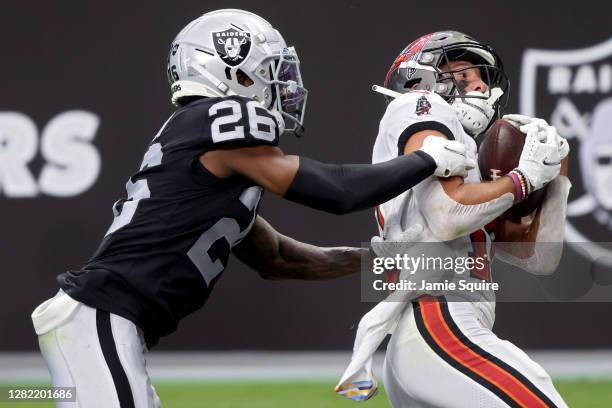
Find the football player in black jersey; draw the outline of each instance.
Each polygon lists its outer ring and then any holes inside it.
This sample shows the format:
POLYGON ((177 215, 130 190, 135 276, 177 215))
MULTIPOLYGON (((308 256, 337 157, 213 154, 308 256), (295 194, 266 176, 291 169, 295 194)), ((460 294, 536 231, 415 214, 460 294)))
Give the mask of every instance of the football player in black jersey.
POLYGON ((226 265, 230 253, 236 245, 236 255, 267 278, 328 279, 358 271, 363 248, 317 248, 277 234, 256 212, 263 189, 313 208, 339 214, 371 207, 398 195, 432 174, 446 177, 465 173, 472 164, 466 157, 463 144, 431 136, 417 152, 377 165, 336 165, 322 163, 302 157, 285 155, 277 146, 281 133, 301 133, 307 92, 302 83, 297 55, 293 47, 287 47, 280 33, 261 17, 241 10, 221 10, 205 14, 186 26, 172 43, 167 67, 173 102, 178 107, 150 143, 139 170, 127 181, 127 196, 113 204, 114 219, 95 254, 80 270, 63 273, 58 278, 60 293, 37 308, 32 316, 40 347, 50 371, 54 386, 76 386, 77 407, 155 407, 160 404, 145 369, 142 351, 176 329, 179 320, 202 307, 226 265))

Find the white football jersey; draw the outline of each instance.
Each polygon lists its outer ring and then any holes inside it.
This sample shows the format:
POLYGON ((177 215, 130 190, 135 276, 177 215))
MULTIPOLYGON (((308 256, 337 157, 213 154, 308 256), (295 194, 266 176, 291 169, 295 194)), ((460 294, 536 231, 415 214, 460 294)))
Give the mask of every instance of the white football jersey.
MULTIPOLYGON (((457 114, 443 98, 434 93, 423 91, 411 91, 393 100, 389 105, 380 123, 378 135, 374 145, 372 162, 377 163, 387 161, 402 155, 406 143, 412 134, 422 130, 436 130, 446 135, 449 140, 457 140, 467 147, 467 156, 477 161, 477 145, 473 138, 465 132, 458 118, 457 114)), ((402 231, 415 224, 420 224, 425 228, 419 242, 440 242, 431 231, 421 209, 425 207, 424 194, 418 194, 439 181, 432 175, 411 189, 377 207, 377 220, 381 234, 383 233, 382 224, 393 223, 400 223, 402 231)), ((466 256, 479 252, 491 259, 490 253, 492 239, 483 228, 473 234, 466 235, 445 243, 456 256, 466 256), (473 241, 479 242, 476 249, 473 241)), ((480 172, 477 167, 469 171, 465 183, 477 183, 481 181, 480 172)), ((494 300, 494 293, 485 293, 478 299, 469 300, 494 300)), ((486 315, 487 320, 493 319, 491 306, 489 305, 486 315)))
MULTIPOLYGON (((393 100, 389 105, 380 123, 378 135, 374 145, 372 162, 376 163, 388 161, 403 154, 404 147, 410 136, 415 133, 422 130, 436 130, 446 135, 449 140, 456 140, 466 145, 468 157, 476 161, 477 153, 477 147, 474 139, 465 132, 455 112, 449 104, 437 94, 424 91, 411 91, 393 100)), ((427 227, 427 223, 419 210, 419 191, 431 183, 437 182, 437 178, 432 175, 410 190, 379 206, 379 211, 386 222, 400 222, 403 229, 417 223, 422 224, 425 228, 424 242, 438 241, 427 227), (400 219, 391 219, 399 215, 400 219)), ((465 183, 481 182, 479 169, 476 168, 469 171, 465 183)))

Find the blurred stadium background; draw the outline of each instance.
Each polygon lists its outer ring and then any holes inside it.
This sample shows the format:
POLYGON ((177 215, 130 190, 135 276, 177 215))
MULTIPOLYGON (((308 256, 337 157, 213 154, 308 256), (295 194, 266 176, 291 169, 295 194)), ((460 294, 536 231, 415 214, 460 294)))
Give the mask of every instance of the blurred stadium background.
MULTIPOLYGON (((310 92, 306 119, 307 135, 304 139, 286 138, 280 143, 284 150, 331 162, 368 162, 384 105, 383 99, 370 91, 371 84, 381 84, 389 64, 406 44, 421 34, 443 29, 460 30, 494 46, 503 59, 512 84, 508 112, 521 112, 550 120, 571 143, 572 210, 567 227, 571 241, 612 242, 612 187, 612 7, 611 3, 567 0, 535 2, 374 2, 350 0, 289 3, 273 1, 205 1, 155 2, 6 0, 0 18, 2 92, 0 111, 0 264, 4 292, 0 300, 0 384, 43 384, 49 380, 37 350, 29 315, 36 305, 56 292, 55 275, 66 269, 79 267, 94 250, 112 219, 111 204, 124 194, 124 183, 140 162, 146 145, 172 110, 165 74, 167 49, 179 28, 203 12, 219 8, 244 8, 269 19, 298 50, 306 86, 310 92)), ((321 283, 264 281, 234 258, 205 308, 182 322, 178 332, 162 341, 150 354, 151 375, 167 407, 223 407, 306 406, 329 407, 351 405, 333 394, 333 386, 347 363, 358 320, 374 304, 361 302, 359 276, 321 283)), ((499 303, 495 327, 497 334, 524 349, 547 368, 572 407, 612 407, 612 304, 554 300, 546 303, 499 303)), ((376 231, 371 211, 336 218, 266 195, 260 213, 282 233, 319 245, 360 245, 376 231)), ((568 247, 577 275, 591 276, 580 257, 568 247)), ((588 283, 577 286, 567 299, 576 299, 591 289, 588 283)), ((589 284, 612 285, 610 274, 598 274, 589 284)), ((389 406, 380 396, 370 406, 389 406)))

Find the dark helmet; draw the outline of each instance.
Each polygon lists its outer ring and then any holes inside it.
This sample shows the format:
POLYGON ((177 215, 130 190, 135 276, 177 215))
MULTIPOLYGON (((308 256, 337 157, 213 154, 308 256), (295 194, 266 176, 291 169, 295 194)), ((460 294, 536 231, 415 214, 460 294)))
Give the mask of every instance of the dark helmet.
POLYGON ((507 101, 509 82, 503 68, 502 60, 490 46, 480 43, 468 35, 455 31, 440 31, 423 36, 409 44, 398 56, 387 73, 384 84, 386 88, 402 93, 412 89, 425 90, 437 93, 451 104, 458 98, 462 100, 469 98, 489 99, 492 88, 499 88, 505 96, 502 100, 495 101, 494 108, 496 115, 491 121, 501 115, 501 110, 507 101), (481 75, 481 79, 487 86, 489 92, 479 95, 467 95, 460 83, 455 78, 455 73, 474 68, 479 68, 481 75), (441 71, 440 67, 444 65, 450 66, 450 62, 459 60, 468 61, 474 65, 470 67, 463 67, 458 69, 441 71))

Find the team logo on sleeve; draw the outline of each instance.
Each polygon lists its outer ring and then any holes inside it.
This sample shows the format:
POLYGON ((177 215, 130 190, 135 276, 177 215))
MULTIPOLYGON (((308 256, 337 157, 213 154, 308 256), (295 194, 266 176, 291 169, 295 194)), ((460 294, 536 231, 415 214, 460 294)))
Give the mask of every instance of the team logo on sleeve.
POLYGON ((251 49, 251 35, 249 32, 238 30, 234 28, 230 28, 224 31, 212 32, 212 38, 215 49, 218 55, 227 66, 234 67, 240 65, 247 57, 251 49))
POLYGON ((612 233, 612 165, 612 123, 612 38, 604 43, 578 50, 560 51, 530 49, 524 52, 520 98, 520 110, 523 114, 543 118, 556 127, 562 136, 568 139, 571 148, 570 167, 570 178, 573 185, 567 208, 567 239, 570 244, 576 242, 589 243, 595 252, 611 259, 612 251, 596 243, 609 241, 612 233))
POLYGON ((417 101, 416 107, 416 111, 415 111, 418 116, 425 114, 429 114, 430 113, 431 105, 430 103, 425 96, 421 96, 417 101))

